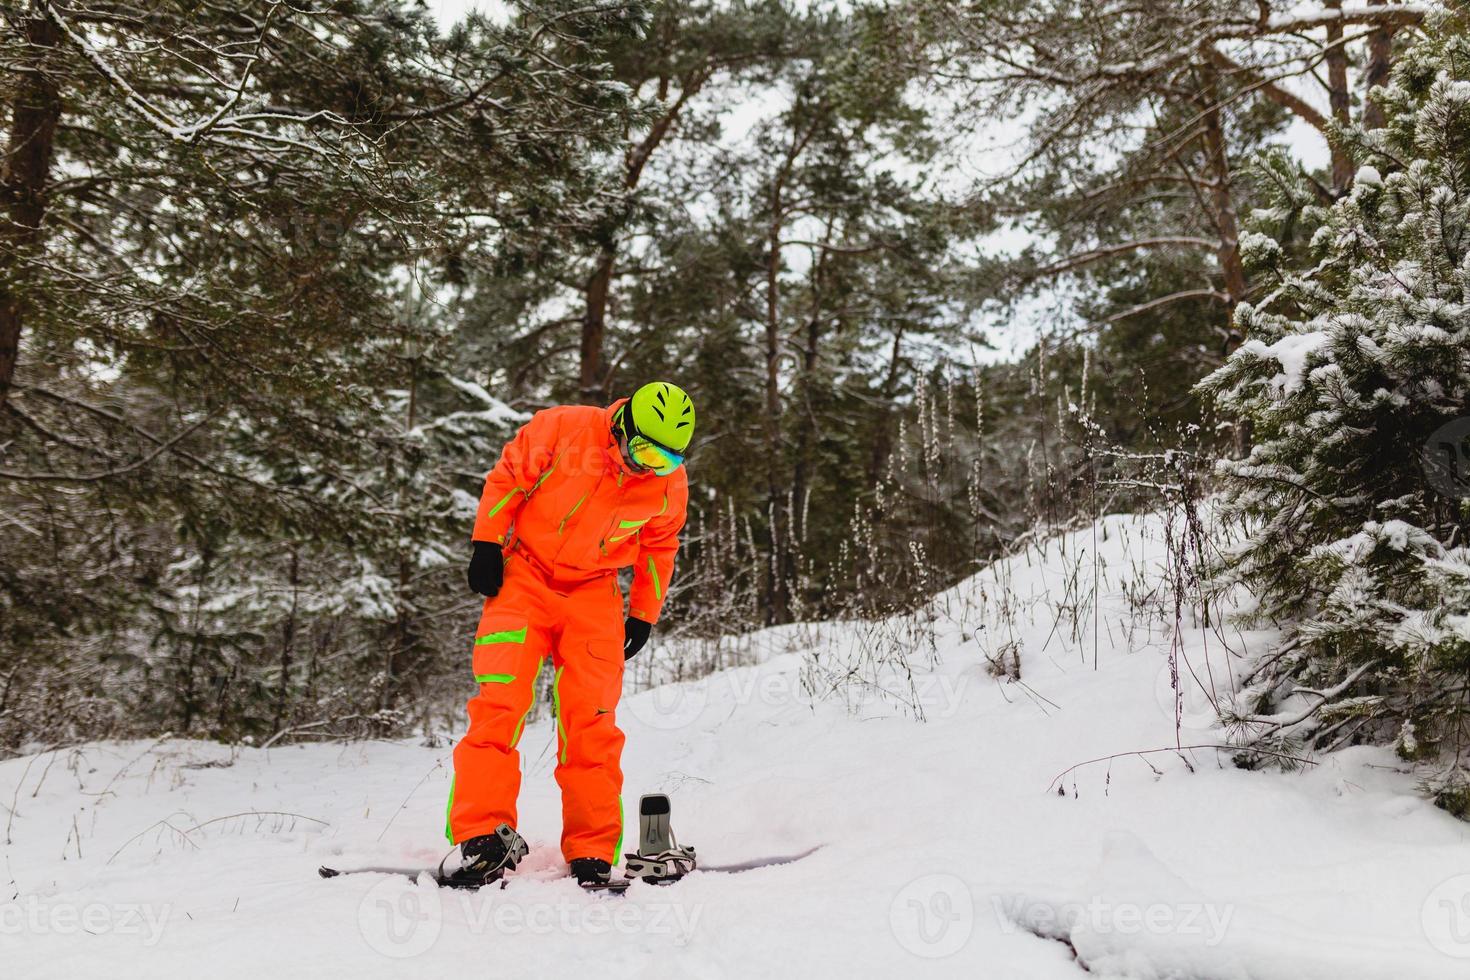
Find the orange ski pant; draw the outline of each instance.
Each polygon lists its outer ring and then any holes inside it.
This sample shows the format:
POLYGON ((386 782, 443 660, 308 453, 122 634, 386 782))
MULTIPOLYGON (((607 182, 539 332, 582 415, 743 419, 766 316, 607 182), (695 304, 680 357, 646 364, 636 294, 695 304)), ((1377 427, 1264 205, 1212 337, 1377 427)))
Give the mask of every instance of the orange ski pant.
POLYGON ((521 779, 518 745, 531 710, 545 658, 550 654, 557 751, 555 775, 563 797, 562 853, 565 858, 596 857, 616 864, 621 854, 622 821, 620 757, 625 738, 614 722, 623 674, 623 598, 613 572, 570 586, 550 581, 524 557, 512 552, 507 559, 501 592, 484 603, 473 650, 473 669, 479 689, 468 702, 469 730, 456 746, 445 833, 453 844, 491 832, 502 822, 517 826, 517 800, 521 779))

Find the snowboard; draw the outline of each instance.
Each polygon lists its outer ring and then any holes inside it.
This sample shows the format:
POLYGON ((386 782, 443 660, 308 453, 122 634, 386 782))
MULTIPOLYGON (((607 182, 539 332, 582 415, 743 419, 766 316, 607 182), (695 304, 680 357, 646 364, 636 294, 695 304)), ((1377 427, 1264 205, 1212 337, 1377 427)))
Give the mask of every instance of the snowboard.
MULTIPOLYGON (((320 878, 328 879, 342 876, 364 874, 377 874, 401 877, 415 882, 425 874, 439 886, 469 890, 493 887, 505 888, 509 881, 515 879, 503 877, 481 885, 456 884, 440 877, 435 868, 419 867, 365 866, 345 868, 336 868, 323 865, 318 868, 320 878)), ((633 882, 626 879, 616 879, 602 883, 586 884, 581 886, 585 891, 621 893, 633 882)), ((570 880, 571 876, 566 874, 565 879, 570 880)), ((540 879, 545 880, 562 880, 558 879, 540 879)))
MULTIPOLYGON (((640 821, 637 851, 625 854, 627 877, 580 886, 586 891, 622 894, 635 880, 662 886, 671 884, 695 872, 734 873, 787 864, 800 860, 820 849, 819 845, 798 853, 757 858, 724 865, 696 865, 693 847, 679 847, 670 827, 671 805, 666 794, 647 794, 640 799, 639 811, 640 821)), ((497 885, 502 888, 515 877, 504 877, 483 885, 457 885, 440 878, 435 868, 376 866, 341 868, 322 866, 317 871, 323 879, 356 874, 378 874, 400 876, 416 882, 422 875, 427 875, 442 887, 475 888, 497 885)))
MULTIPOLYGON (((753 871, 759 868, 771 868, 801 860, 821 850, 823 845, 817 845, 804 851, 767 857, 752 858, 747 861, 737 861, 732 864, 704 864, 697 868, 696 874, 738 874, 742 871, 753 871)), ((433 868, 393 867, 380 867, 376 865, 363 865, 347 868, 332 868, 324 864, 315 871, 325 879, 333 879, 349 874, 391 874, 416 883, 421 874, 426 874, 438 884, 442 884, 433 868)), ((589 890, 613 890, 619 892, 632 884, 632 879, 616 879, 597 886, 589 886, 589 890)), ((490 882, 502 887, 515 879, 511 877, 490 882)))

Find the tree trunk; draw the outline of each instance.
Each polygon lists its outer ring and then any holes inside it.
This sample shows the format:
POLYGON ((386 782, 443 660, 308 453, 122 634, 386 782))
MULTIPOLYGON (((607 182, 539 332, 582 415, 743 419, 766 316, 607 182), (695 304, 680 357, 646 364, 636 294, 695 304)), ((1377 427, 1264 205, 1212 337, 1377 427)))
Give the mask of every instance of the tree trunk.
POLYGON ((203 648, 202 635, 202 610, 212 557, 211 551, 206 547, 200 550, 199 574, 196 585, 196 594, 191 617, 191 640, 187 657, 184 662, 182 682, 179 686, 180 698, 181 731, 187 734, 190 730, 196 713, 199 709, 196 675, 203 648))
MULTIPOLYGON (((1230 312, 1246 297, 1248 283, 1240 253, 1238 219, 1233 203, 1230 168, 1227 147, 1218 109, 1212 107, 1204 117, 1204 139, 1212 178, 1211 195, 1212 209, 1220 240, 1217 252, 1230 312)), ((1213 87, 1209 94, 1210 103, 1214 104, 1213 87)), ((1233 342, 1231 349, 1238 345, 1239 338, 1233 342)))
POLYGON ((290 677, 297 634, 300 591, 300 575, 299 546, 292 542, 289 570, 289 583, 291 587, 291 604, 282 629, 282 640, 280 662, 281 675, 274 715, 273 730, 278 732, 284 728, 290 704, 290 677))
MULTIPOLYGON (((1350 98, 1347 68, 1347 53, 1343 42, 1344 32, 1340 22, 1332 22, 1326 28, 1328 48, 1325 58, 1328 76, 1329 97, 1332 117, 1339 126, 1344 127, 1350 125, 1350 98)), ((1340 138, 1332 138, 1331 143, 1331 165, 1333 189, 1339 195, 1345 192, 1352 182, 1355 170, 1351 152, 1340 138)), ((1341 0, 1328 0, 1326 6, 1333 10, 1341 10, 1341 0)))
MULTIPOLYGON (((610 379, 603 367, 606 315, 617 251, 616 239, 610 237, 600 245, 596 263, 585 287, 585 303, 580 346, 580 393, 584 401, 600 406, 609 400, 608 386, 610 379)), ((630 196, 636 190, 650 158, 666 137, 689 100, 698 93, 710 76, 712 69, 701 68, 683 77, 679 97, 655 122, 642 140, 625 153, 623 187, 630 196)), ((667 97, 669 78, 660 78, 660 101, 667 97)))
POLYGON ((26 21, 25 31, 29 46, 25 75, 19 84, 11 116, 11 127, 0 177, 0 201, 5 211, 5 225, 0 230, 0 406, 4 406, 12 385, 18 359, 20 338, 30 301, 17 286, 18 271, 25 254, 40 242, 47 201, 47 188, 52 164, 55 134, 61 110, 60 92, 53 75, 47 71, 46 59, 59 40, 55 25, 43 18, 34 15, 26 21))
MULTIPOLYGON (((1207 68, 1204 101, 1207 107, 1204 117, 1203 136, 1211 177, 1211 210, 1220 240, 1217 253, 1228 303, 1227 317, 1229 322, 1225 353, 1233 352, 1245 339, 1234 326, 1233 311, 1247 294, 1249 286, 1239 248, 1239 224, 1233 201, 1230 166, 1225 134, 1221 122, 1215 69, 1207 68)), ((1232 433, 1236 455, 1243 457, 1248 451, 1252 436, 1249 420, 1240 420, 1232 433)))
MULTIPOLYGON (((400 453, 396 464, 402 470, 394 474, 399 483, 396 499, 397 520, 401 529, 397 558, 397 578, 394 598, 396 610, 380 702, 381 708, 393 708, 399 701, 416 661, 417 630, 416 613, 412 592, 413 567, 409 548, 404 543, 414 535, 416 523, 407 512, 416 503, 409 493, 412 465, 407 455, 400 453)), ((403 430, 405 437, 416 427, 418 352, 415 346, 410 362, 409 399, 403 430)))
MULTIPOLYGON (((789 504, 791 511, 788 523, 788 540, 795 546, 787 549, 788 561, 784 574, 788 582, 798 583, 800 547, 809 537, 806 521, 807 511, 806 502, 810 492, 813 446, 815 434, 813 397, 817 387, 815 376, 821 338, 821 320, 824 272, 830 253, 823 249, 815 260, 810 274, 811 292, 811 310, 806 327, 800 384, 800 407, 805 416, 798 425, 795 452, 796 462, 794 467, 789 504)), ((832 224, 829 220, 823 239, 824 243, 830 243, 833 236, 832 224)))
POLYGON ((791 144, 772 178, 770 193, 770 218, 767 229, 767 243, 765 341, 765 419, 768 515, 771 543, 771 557, 767 565, 765 594, 767 623, 787 622, 789 618, 789 584, 782 572, 789 533, 789 518, 783 526, 783 505, 787 497, 782 478, 782 442, 781 429, 782 407, 779 366, 781 349, 780 324, 780 275, 785 212, 785 186, 806 146, 816 133, 821 121, 815 121, 803 133, 799 128, 793 131, 791 144))
POLYGON ((884 399, 883 418, 872 444, 869 460, 866 486, 870 489, 877 487, 885 466, 893 449, 893 435, 891 423, 900 375, 902 340, 904 333, 903 322, 899 320, 893 334, 888 370, 881 390, 884 399))
MULTIPOLYGON (((802 361, 802 373, 799 389, 801 393, 800 403, 809 420, 798 427, 795 464, 792 483, 792 497, 796 511, 792 516, 791 527, 793 536, 798 540, 805 540, 806 534, 803 517, 803 502, 808 491, 811 477, 811 459, 814 428, 810 423, 810 417, 813 413, 813 394, 816 389, 815 374, 821 338, 821 281, 828 254, 824 251, 816 261, 811 274, 812 290, 812 308, 807 324, 802 361)), ((825 239, 831 241, 830 224, 825 239)))
POLYGON ((606 313, 616 254, 616 245, 610 241, 601 245, 596 266, 586 285, 580 349, 580 373, 579 388, 582 401, 603 406, 609 397, 606 388, 607 379, 603 372, 602 355, 605 333, 606 313))
POLYGON ((771 217, 768 227, 768 256, 766 272, 765 371, 765 420, 767 479, 767 504, 771 549, 767 564, 765 595, 767 624, 785 622, 787 613, 783 552, 784 545, 780 456, 781 444, 780 430, 781 402, 779 380, 780 335, 779 276, 782 253, 781 243, 783 208, 782 190, 787 171, 784 167, 773 179, 770 199, 771 217))
MULTIPOLYGON (((1391 25, 1382 25, 1373 31, 1368 40, 1368 58, 1365 77, 1365 94, 1376 87, 1387 83, 1391 64, 1393 29, 1391 25)), ((1371 129, 1382 128, 1386 122, 1382 108, 1377 103, 1365 98, 1363 121, 1365 128, 1371 129)), ((1369 6, 1383 6, 1387 0, 1368 0, 1369 6)))

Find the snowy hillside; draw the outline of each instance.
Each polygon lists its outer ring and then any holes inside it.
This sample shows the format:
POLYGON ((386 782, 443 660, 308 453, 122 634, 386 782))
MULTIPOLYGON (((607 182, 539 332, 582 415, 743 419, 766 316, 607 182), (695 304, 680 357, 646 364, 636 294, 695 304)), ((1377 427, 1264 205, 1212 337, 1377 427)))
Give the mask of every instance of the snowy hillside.
MULTIPOLYGON (((1013 556, 938 598, 925 616, 883 623, 787 627, 729 641, 727 654, 751 663, 628 697, 620 709, 629 813, 640 792, 668 791, 677 833, 711 865, 817 850, 795 862, 734 874, 702 873, 661 890, 636 884, 623 899, 585 895, 561 875, 549 722, 527 729, 521 820, 534 851, 504 889, 466 895, 383 875, 318 880, 318 864, 431 864, 441 856, 449 742, 426 748, 420 740, 247 749, 184 741, 94 744, 0 762, 0 818, 5 825, 0 957, 5 977, 633 977, 983 976, 989 978, 1186 977, 1200 980, 1465 977, 1470 941, 1470 829, 1416 798, 1412 779, 1388 751, 1353 748, 1296 774, 1238 771, 1210 747, 1178 750, 1168 654, 1174 638, 1162 520, 1115 517, 1013 556)), ((1185 690, 1179 739, 1187 747, 1222 741, 1196 676, 1228 692, 1242 652, 1272 637, 1204 627, 1186 608, 1178 652, 1185 690)), ((660 669, 659 650, 638 669, 660 669)))

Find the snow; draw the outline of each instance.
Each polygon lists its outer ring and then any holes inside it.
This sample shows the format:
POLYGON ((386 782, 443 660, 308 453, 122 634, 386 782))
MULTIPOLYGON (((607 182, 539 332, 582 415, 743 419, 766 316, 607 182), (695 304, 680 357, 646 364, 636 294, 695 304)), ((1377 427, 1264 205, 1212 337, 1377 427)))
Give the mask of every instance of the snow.
MULTIPOLYGON (((1356 23, 1360 18, 1373 14, 1370 5, 1355 4, 1320 10, 1314 4, 1275 13, 1266 19, 1261 28, 1262 33, 1282 33, 1303 31, 1321 27, 1333 21, 1341 21, 1347 24, 1356 23)), ((1406 3, 1397 5, 1396 10, 1417 15, 1422 18, 1431 14, 1437 9, 1437 4, 1423 4, 1406 3)))
MULTIPOLYGON (((777 628, 708 645, 707 654, 737 667, 627 695, 620 709, 629 813, 640 792, 669 792, 676 832, 710 864, 818 850, 796 862, 735 874, 700 873, 665 889, 636 885, 622 898, 586 895, 561 876, 551 727, 544 716, 526 729, 520 823, 534 850, 504 889, 466 895, 383 875, 319 880, 317 864, 428 864, 440 857, 450 743, 417 739, 249 748, 185 740, 91 743, 0 762, 6 892, 0 896, 0 957, 6 977, 372 977, 468 975, 502 977, 943 977, 1052 978, 1102 977, 1282 980, 1464 977, 1470 949, 1470 878, 1462 874, 1468 828, 1419 798, 1413 778, 1387 749, 1349 748, 1295 774, 1234 769, 1218 745, 1211 699, 1229 699, 1246 652, 1266 650, 1275 634, 1204 623, 1189 604, 1175 631, 1162 518, 1111 517, 992 565, 912 618, 777 628), (1179 699, 1167 657, 1178 655, 1179 699)), ((635 660, 629 686, 673 671, 676 648, 665 644, 635 660)))
POLYGON ((1269 345, 1257 340, 1247 340, 1240 349, 1258 357, 1275 359, 1281 364, 1282 372, 1272 381, 1286 393, 1291 393, 1301 386, 1309 356, 1326 344, 1329 338, 1328 333, 1320 330, 1288 335, 1269 345))

